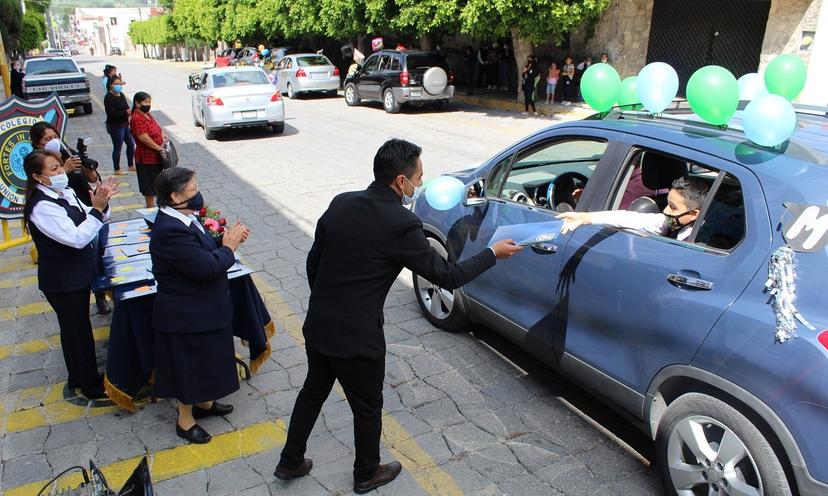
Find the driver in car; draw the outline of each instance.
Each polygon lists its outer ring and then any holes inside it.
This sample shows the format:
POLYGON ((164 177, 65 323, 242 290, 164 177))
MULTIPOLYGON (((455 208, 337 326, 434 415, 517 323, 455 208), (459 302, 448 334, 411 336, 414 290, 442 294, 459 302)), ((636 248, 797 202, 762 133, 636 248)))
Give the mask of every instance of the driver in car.
POLYGON ((699 178, 684 176, 674 181, 667 197, 668 203, 662 213, 643 213, 623 210, 592 212, 566 212, 558 214, 555 218, 564 220, 560 233, 565 234, 576 229, 580 226, 592 224, 613 227, 628 228, 647 232, 676 239, 682 241, 690 236, 693 224, 699 215, 700 209, 709 190, 707 183, 699 178))

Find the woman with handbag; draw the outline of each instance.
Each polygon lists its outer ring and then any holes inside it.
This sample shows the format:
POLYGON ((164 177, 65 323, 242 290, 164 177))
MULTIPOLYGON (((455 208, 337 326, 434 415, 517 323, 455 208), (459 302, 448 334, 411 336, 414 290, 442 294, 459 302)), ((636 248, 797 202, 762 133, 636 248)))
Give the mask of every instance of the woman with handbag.
POLYGON ((144 197, 147 208, 155 206, 156 191, 155 186, 156 180, 163 169, 161 155, 165 139, 161 127, 150 113, 152 98, 147 92, 138 92, 134 95, 130 125, 131 132, 136 141, 135 158, 139 186, 139 190, 144 197))

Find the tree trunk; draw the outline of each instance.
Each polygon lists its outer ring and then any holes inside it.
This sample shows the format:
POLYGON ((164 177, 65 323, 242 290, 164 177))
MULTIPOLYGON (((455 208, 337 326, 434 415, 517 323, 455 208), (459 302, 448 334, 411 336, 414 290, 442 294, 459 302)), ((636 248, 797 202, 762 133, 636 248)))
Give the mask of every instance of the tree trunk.
POLYGON ((430 35, 426 34, 420 36, 419 40, 420 42, 420 49, 426 51, 430 51, 434 49, 434 44, 432 39, 430 35))
POLYGON ((517 77, 518 81, 517 88, 517 101, 521 103, 524 101, 521 80, 522 72, 528 56, 533 53, 533 46, 526 40, 520 37, 517 29, 513 28, 512 31, 512 43, 517 70, 517 77))

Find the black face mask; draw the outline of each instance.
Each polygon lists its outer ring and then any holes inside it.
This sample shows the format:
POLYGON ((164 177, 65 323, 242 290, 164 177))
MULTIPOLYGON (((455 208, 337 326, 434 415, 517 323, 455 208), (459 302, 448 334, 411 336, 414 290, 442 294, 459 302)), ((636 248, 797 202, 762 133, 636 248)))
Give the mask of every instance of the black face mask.
POLYGON ((179 203, 171 204, 170 206, 178 210, 190 210, 199 211, 204 205, 204 201, 202 195, 199 191, 193 196, 187 200, 179 203))
POLYGON ((683 213, 674 215, 667 214, 663 214, 666 218, 666 225, 670 231, 677 231, 686 226, 679 223, 679 218, 692 212, 694 210, 689 210, 683 213))
POLYGON ((141 112, 146 113, 150 112, 151 108, 151 105, 140 105, 139 108, 141 112))

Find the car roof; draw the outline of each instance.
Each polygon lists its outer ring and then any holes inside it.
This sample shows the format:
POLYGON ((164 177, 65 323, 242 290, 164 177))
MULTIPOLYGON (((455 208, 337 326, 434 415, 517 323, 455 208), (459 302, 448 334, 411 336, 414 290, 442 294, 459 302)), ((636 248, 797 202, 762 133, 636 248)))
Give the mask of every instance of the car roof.
POLYGON ((211 68, 206 70, 205 73, 209 75, 224 74, 238 72, 252 72, 254 71, 263 72, 262 69, 256 66, 251 66, 234 66, 211 68))
POLYGON ((327 55, 309 52, 306 53, 288 54, 284 56, 284 58, 293 57, 293 58, 309 56, 322 56, 327 58, 327 55))
POLYGON ((421 55, 438 55, 437 52, 432 51, 416 50, 404 50, 388 49, 384 49, 374 53, 389 53, 398 54, 421 55))
POLYGON ((29 57, 24 61, 24 65, 29 62, 32 61, 55 60, 69 60, 75 62, 71 57, 63 56, 40 55, 36 56, 29 57))

